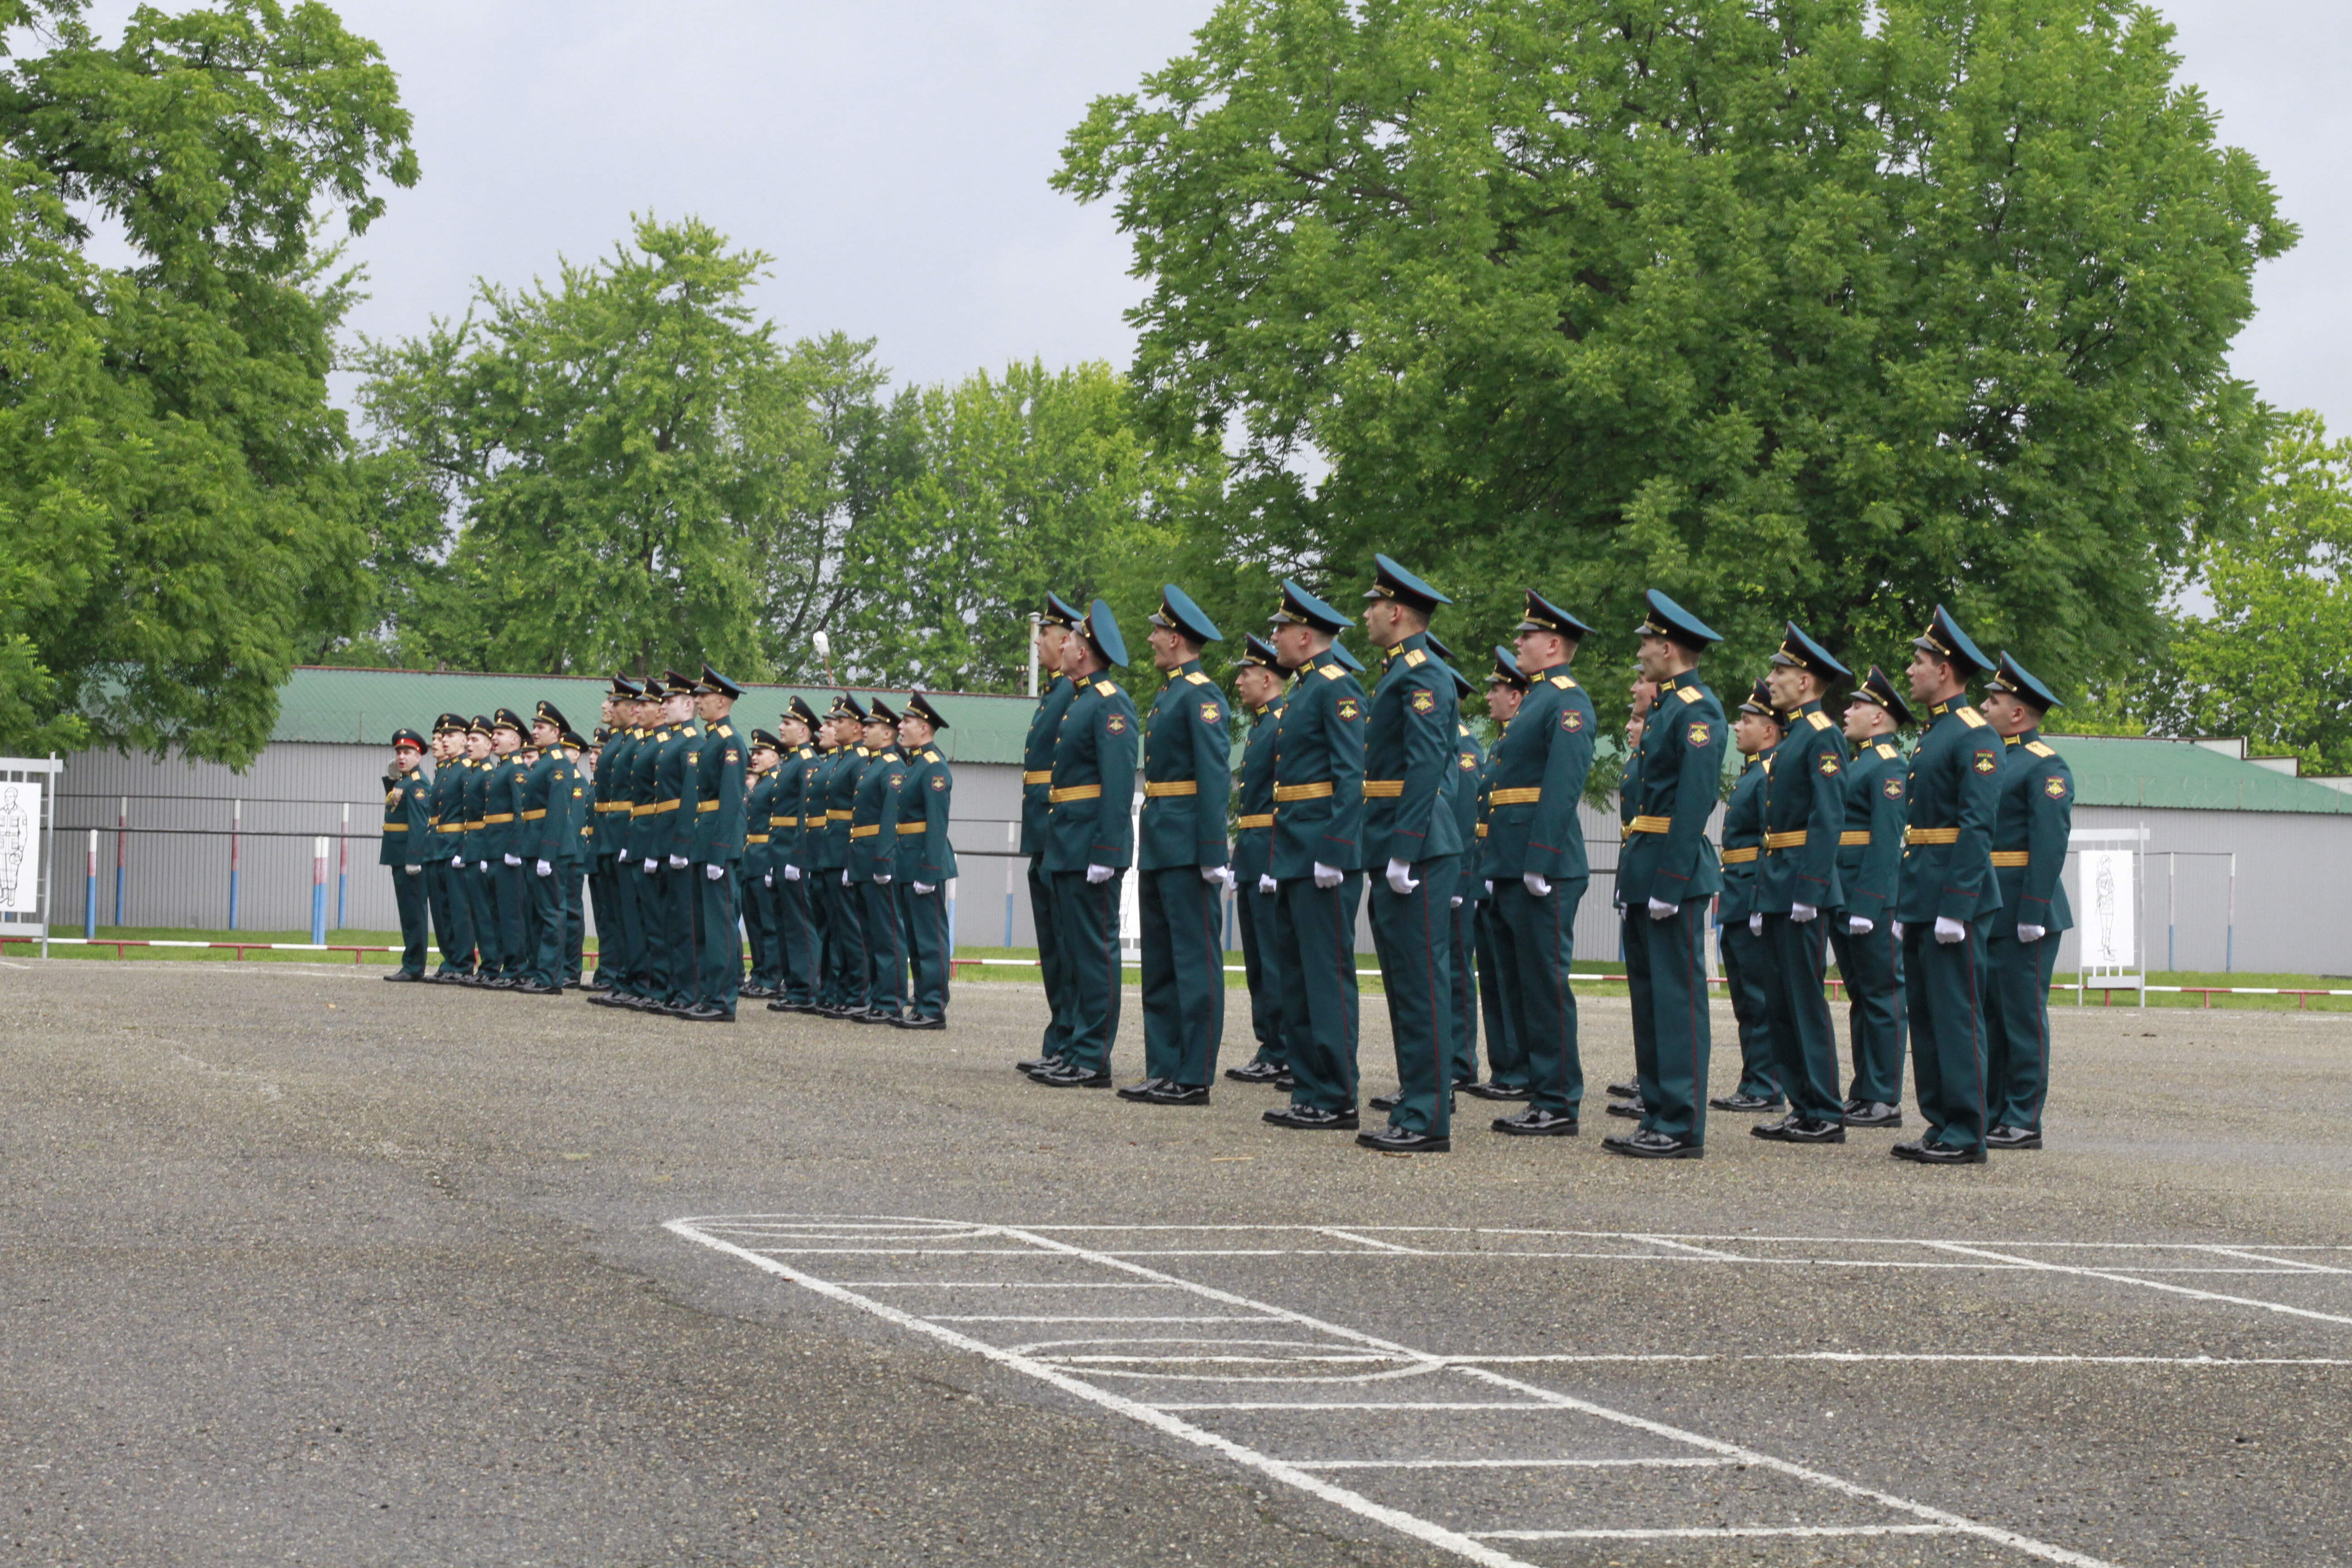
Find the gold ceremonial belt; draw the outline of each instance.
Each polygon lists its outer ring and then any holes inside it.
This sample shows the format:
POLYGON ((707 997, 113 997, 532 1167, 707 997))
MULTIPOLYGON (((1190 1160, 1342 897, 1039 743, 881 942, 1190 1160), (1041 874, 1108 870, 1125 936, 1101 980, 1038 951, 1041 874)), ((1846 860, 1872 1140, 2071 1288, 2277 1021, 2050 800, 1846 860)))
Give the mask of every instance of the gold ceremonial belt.
POLYGON ((457 833, 465 831, 465 824, 436 824, 436 831, 442 833, 457 833))
POLYGON ((770 842, 770 836, 766 835, 751 834, 747 836, 747 844, 766 844, 770 842))
POLYGON ((719 809, 720 803, 714 799, 698 801, 696 808, 698 813, 708 812, 714 812, 719 809))
POLYGON ((1798 829, 1776 833, 1767 833, 1762 843, 1766 849, 1777 849, 1806 846, 1808 839, 1809 829, 1798 829))
POLYGON ((516 820, 513 813, 486 815, 481 821, 487 825, 499 825, 510 824, 516 820))
POLYGON ((1147 783, 1145 787, 1147 797, 1151 798, 1194 796, 1198 792, 1198 780, 1185 780, 1161 783, 1147 783))
POLYGON ((1275 816, 1271 813, 1258 815, 1242 815, 1237 819, 1237 827, 1242 830, 1259 829, 1270 829, 1275 824, 1275 816))
POLYGON ((1102 795, 1102 785, 1097 784, 1066 786, 1051 790, 1049 794, 1049 804, 1059 804, 1080 800, 1099 799, 1102 795))
POLYGON ((633 816, 658 815, 677 811, 681 803, 677 799, 633 807, 633 816))
POLYGON ((1672 821, 1670 817, 1645 815, 1633 817, 1625 826, 1625 834, 1665 834, 1671 831, 1672 821))
POLYGON ((1274 794, 1276 804, 1329 797, 1334 794, 1334 783, 1327 780, 1317 783, 1288 785, 1276 784, 1274 794))
POLYGON ((1720 856, 1721 864, 1727 866, 1751 863, 1757 860, 1759 853, 1759 847, 1750 846, 1746 847, 1723 849, 1720 856))
POLYGON ((928 831, 928 822, 907 823, 903 822, 897 825, 897 833, 901 836, 921 835, 928 831))
POLYGON ((526 810, 520 814, 520 820, 526 822, 543 820, 548 815, 546 807, 531 810, 526 810))
POLYGON ((2021 850, 2009 851, 1995 850, 1990 853, 1990 863, 1997 868, 2022 868, 2029 866, 2031 858, 2030 851, 2021 850))
POLYGON ((1401 798, 1403 793, 1404 780, 1376 780, 1367 779, 1362 785, 1362 795, 1365 799, 1384 798, 1401 798))
POLYGON ((632 810, 630 802, 599 802, 595 804, 595 810, 600 813, 623 812, 632 810))
POLYGON ((824 816, 826 822, 846 822, 852 819, 854 813, 848 810, 828 810, 824 816))
POLYGON ((798 816, 771 816, 771 828, 799 828, 803 824, 798 816))
POLYGON ((857 838, 878 837, 880 830, 880 824, 871 824, 861 826, 854 826, 851 829, 851 837, 857 838))
POLYGON ((1489 798, 1491 805, 1496 805, 1536 803, 1539 801, 1542 792, 1540 786, 1527 786, 1497 789, 1491 792, 1489 798))
POLYGON ((464 831, 480 831, 486 825, 484 819, 475 819, 467 822, 464 825, 464 831))
POLYGON ((1483 838, 1489 836, 1490 825, 1483 822, 1476 825, 1476 837, 1483 838))
POLYGON ((1915 845, 1957 845, 1959 829, 1955 826, 1937 828, 1906 827, 1905 835, 1906 843, 1915 845))
POLYGON ((408 831, 408 825, 404 823, 394 823, 387 822, 383 825, 383 831, 389 833, 404 833, 408 831))
POLYGON ((1839 840, 1841 847, 1867 847, 1872 839, 1872 834, 1867 830, 1848 830, 1842 833, 1839 840))
POLYGON ((1022 783, 1024 787, 1042 784, 1050 784, 1052 775, 1051 769, 1042 770, 1024 771, 1022 776, 1022 783))

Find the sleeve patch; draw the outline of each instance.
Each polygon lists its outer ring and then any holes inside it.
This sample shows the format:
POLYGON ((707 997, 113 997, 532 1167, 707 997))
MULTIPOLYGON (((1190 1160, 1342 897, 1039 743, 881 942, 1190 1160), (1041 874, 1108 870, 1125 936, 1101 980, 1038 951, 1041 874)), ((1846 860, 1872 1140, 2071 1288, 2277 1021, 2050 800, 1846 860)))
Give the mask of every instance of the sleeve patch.
POLYGON ((740 762, 740 752, 734 748, 727 748, 723 753, 722 760, 723 763, 732 764, 740 762))
POLYGON ((1895 800, 1902 798, 1904 792, 1904 780, 1890 775, 1882 784, 1882 793, 1887 799, 1895 800))
POLYGON ((1560 728, 1565 731, 1572 733, 1580 731, 1584 725, 1584 719, 1581 710, 1572 707, 1564 710, 1561 716, 1560 728))
POLYGON ((1837 756, 1832 752, 1822 752, 1818 759, 1819 771, 1825 775, 1835 775, 1841 771, 1841 764, 1837 756))
POLYGON ((1464 772, 1475 772, 1478 766, 1478 761, 1472 753, 1463 753, 1459 755, 1458 765, 1464 772))
POLYGON ((1219 703, 1213 700, 1202 702, 1200 709, 1201 718, 1206 723, 1213 725, 1222 722, 1223 711, 1219 703))
POLYGON ((1434 694, 1425 688, 1413 692, 1410 700, 1414 712, 1424 715, 1433 713, 1436 707, 1434 694))
POLYGON ((936 773, 930 776, 929 786, 934 792, 945 791, 948 786, 948 778, 943 774, 936 773))
POLYGON ((1359 718, 1360 713, 1360 706, 1354 697, 1342 697, 1337 704, 1337 714, 1341 720, 1352 721, 1359 718))
POLYGON ((2063 800, 2068 793, 2068 783, 2063 777, 2053 775, 2044 779, 2043 788, 2046 795, 2053 800, 2063 800))
POLYGON ((1999 764, 1995 753, 1989 751, 1980 751, 1975 753, 1972 764, 1974 771, 1981 774, 1989 774, 1996 772, 1999 764))
POLYGON ((1124 733, 1128 726, 1125 715, 1114 714, 1106 719, 1106 729, 1113 735, 1124 733))
POLYGON ((1706 721, 1696 721, 1690 724, 1686 731, 1686 738, 1689 744, 1694 747, 1703 747, 1709 743, 1711 733, 1711 727, 1706 721))

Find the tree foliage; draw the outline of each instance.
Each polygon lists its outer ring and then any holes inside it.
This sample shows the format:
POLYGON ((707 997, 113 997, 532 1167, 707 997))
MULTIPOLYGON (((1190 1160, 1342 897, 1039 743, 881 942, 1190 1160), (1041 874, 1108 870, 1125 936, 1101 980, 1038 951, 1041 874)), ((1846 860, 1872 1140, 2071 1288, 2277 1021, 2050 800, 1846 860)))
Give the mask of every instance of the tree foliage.
POLYGON ((354 234, 382 211, 381 184, 412 184, 417 174, 394 79, 373 45, 349 34, 323 5, 229 0, 174 16, 142 7, 110 47, 84 23, 80 0, 0 0, 0 746, 36 750, 99 742, 243 763, 267 741, 281 682, 299 655, 346 622, 359 596, 360 539, 344 468, 345 426, 325 397, 332 331, 350 297, 317 230, 335 211, 354 234), (102 267, 85 254, 100 224, 131 255, 130 266, 102 267))
POLYGON ((1225 433, 1237 450, 1227 552, 1306 570, 1345 590, 1374 548, 1399 553, 1464 601, 1447 618, 1468 645, 1507 625, 1522 586, 1539 585, 1601 625, 1600 658, 1624 651, 1643 587, 1664 587, 1730 636, 1732 658, 1754 661, 1793 615, 1859 660, 1893 658, 1935 602, 1948 602, 1980 636, 2061 675, 2126 662, 2161 639, 2158 604, 2203 531, 2224 523, 2259 449, 2260 409, 2223 361, 2249 311, 2252 267, 2294 241, 2252 159, 2219 144, 2200 95, 2175 82, 2169 30, 2144 5, 2082 0, 1223 0, 1185 55, 1128 95, 1099 100, 1068 141, 1057 184, 1086 200, 1112 199, 1149 288, 1135 374, 1158 434, 1225 433))

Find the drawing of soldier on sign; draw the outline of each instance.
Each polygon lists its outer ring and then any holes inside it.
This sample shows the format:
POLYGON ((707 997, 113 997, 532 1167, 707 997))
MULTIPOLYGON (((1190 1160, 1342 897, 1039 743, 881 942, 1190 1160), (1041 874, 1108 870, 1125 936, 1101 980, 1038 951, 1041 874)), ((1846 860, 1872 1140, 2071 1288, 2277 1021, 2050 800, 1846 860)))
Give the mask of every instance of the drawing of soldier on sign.
POLYGON ((18 785, 0 786, 0 907, 14 910, 19 902, 18 888, 32 842, 33 826, 31 817, 20 803, 18 785))

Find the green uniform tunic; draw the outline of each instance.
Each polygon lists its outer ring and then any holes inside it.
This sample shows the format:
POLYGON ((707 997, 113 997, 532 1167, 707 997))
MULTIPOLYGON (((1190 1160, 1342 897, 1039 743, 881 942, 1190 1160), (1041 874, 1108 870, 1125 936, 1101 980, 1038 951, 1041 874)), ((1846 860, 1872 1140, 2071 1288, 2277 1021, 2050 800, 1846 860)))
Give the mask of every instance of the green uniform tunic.
POLYGON ((659 1003, 669 995, 670 959, 664 881, 660 879, 668 816, 656 812, 660 801, 659 756, 671 733, 667 724, 640 728, 631 757, 628 794, 630 818, 627 833, 629 856, 621 876, 626 897, 633 896, 635 913, 630 991, 644 1000, 659 1003))
POLYGON ((1720 703, 1694 672, 1663 681, 1642 739, 1633 811, 1620 861, 1619 889, 1623 907, 1625 956, 1644 1129, 1704 1147, 1706 1095, 1712 1037, 1703 942, 1707 902, 1721 888, 1718 860, 1705 830, 1717 801, 1727 728, 1720 703), (1661 920, 1648 908, 1654 899, 1670 910, 1661 920))
POLYGON ((582 917, 572 879, 583 857, 583 829, 587 791, 574 753, 561 744, 548 748, 526 773, 518 826, 517 852, 523 860, 531 910, 532 949, 526 961, 525 976, 537 984, 552 986, 564 983, 572 931, 582 917))
POLYGON ((801 746, 780 761, 769 822, 774 899, 771 907, 777 925, 781 968, 781 998, 794 1005, 807 1005, 815 999, 820 948, 812 895, 814 885, 809 846, 823 833, 822 806, 814 825, 806 819, 805 804, 820 754, 813 746, 801 746))
POLYGON ((1991 845, 1993 870, 2002 903, 1987 936, 1988 1124, 2039 1132, 2047 1088, 2049 1061, 2048 994, 2062 933, 2074 926, 2063 879, 2074 792, 2070 767, 2060 754, 2040 740, 2038 729, 2007 739, 1991 845), (2020 924, 2042 926, 2046 933, 2030 944, 2018 937, 2020 924))
POLYGON ((695 995, 698 1005, 734 1014, 743 973, 740 931, 741 865, 746 844, 747 746, 730 719, 720 719, 700 728, 688 770, 696 781, 687 875, 693 895, 693 946, 696 956, 695 995))
POLYGON ((463 827, 459 841, 463 865, 458 869, 458 888, 468 903, 475 941, 474 973, 486 978, 495 976, 498 968, 496 909, 485 854, 488 832, 484 820, 486 795, 496 760, 466 757, 458 764, 463 770, 459 783, 463 827))
POLYGON ((1294 1105, 1337 1113, 1354 1110, 1358 1089, 1358 985, 1355 939, 1361 898, 1365 694, 1336 654, 1327 649, 1305 664, 1276 722, 1275 826, 1269 865, 1278 887, 1276 928, 1276 958, 1286 980, 1286 1019, 1294 1105), (1318 863, 1341 874, 1336 887, 1318 888, 1313 877, 1318 863))
POLYGON ((761 995, 773 991, 779 982, 782 965, 774 909, 775 904, 772 816, 780 767, 747 775, 745 801, 745 843, 740 891, 744 931, 750 952, 750 981, 761 995))
POLYGON ((652 835, 647 852, 659 918, 658 939, 665 952, 666 984, 659 1000, 674 1008, 690 1008, 697 1001, 699 954, 696 938, 697 893, 691 859, 695 817, 700 798, 699 766, 704 727, 698 719, 667 727, 657 742, 652 835))
POLYGON ((1066 1023, 1071 1005, 1066 994, 1070 975, 1060 949, 1060 921, 1054 903, 1055 885, 1044 864, 1055 752, 1063 718, 1076 693, 1076 687, 1067 677, 1057 675, 1045 684, 1031 720, 1024 742, 1019 852, 1027 858, 1026 873, 1034 937, 1038 948, 1041 976, 1048 1003, 1049 1016, 1041 1045, 1043 1056, 1062 1056, 1067 1044, 1066 1023))
POLYGON ((630 840, 628 782, 637 735, 633 727, 614 731, 599 752, 593 783, 592 821, 594 828, 589 885, 598 938, 596 982, 624 991, 635 948, 635 905, 621 878, 631 868, 620 858, 630 840))
POLYGON ((488 874, 493 895, 499 954, 498 976, 519 982, 527 976, 530 960, 529 868, 522 858, 521 812, 530 767, 516 752, 493 756, 486 786, 484 817, 488 874))
POLYGON ((463 872, 450 862, 461 854, 464 830, 464 759, 460 758, 436 766, 429 789, 430 829, 425 881, 440 958, 436 973, 439 975, 469 974, 474 969, 476 946, 471 901, 460 879, 463 872))
POLYGON ((1284 1018, 1285 984, 1272 939, 1276 894, 1262 885, 1269 875, 1275 815, 1273 766, 1277 717, 1289 696, 1286 690, 1255 711, 1244 748, 1232 865, 1236 882, 1235 907, 1258 1062, 1282 1067, 1287 1062, 1284 1018))
POLYGON ((424 863, 431 852, 433 782, 420 770, 384 774, 385 794, 378 863, 392 868, 403 942, 401 972, 420 979, 425 972, 429 921, 429 900, 424 863))
POLYGON ((1906 769, 1899 748, 1884 738, 1862 748, 1848 763, 1844 777, 1845 813, 1839 850, 1839 875, 1846 906, 1829 933, 1848 1000, 1849 1046, 1853 1072, 1846 1099, 1858 1103, 1899 1104, 1906 1041, 1899 952, 1892 928, 1902 859, 1906 769), (1849 930, 1852 919, 1869 920, 1873 929, 1858 933, 1849 930))
POLYGON ((1934 1143, 1964 1152, 1982 1152, 1987 1085, 1984 1016, 1985 921, 2001 908, 1990 856, 2001 764, 2000 738, 1962 697, 1934 705, 1907 773, 1908 826, 1895 917, 1904 923, 1902 945, 1916 1094, 1934 1143), (1940 917, 1963 927, 1959 941, 1937 942, 1933 927, 1940 917))
POLYGON ((1171 673, 1145 721, 1144 762, 1145 793, 1137 847, 1145 1077, 1203 1088, 1213 1079, 1222 1041, 1226 991, 1223 971, 1222 882, 1204 881, 1201 869, 1229 864, 1226 823, 1231 796, 1231 732, 1223 694, 1192 659, 1171 673))
POLYGON ((1076 692, 1063 713, 1054 752, 1043 867, 1050 877, 1066 984, 1059 999, 1064 1057, 1075 1068, 1090 1074, 1107 1072, 1119 1021, 1122 967, 1119 940, 1120 884, 1133 859, 1134 820, 1130 811, 1140 731, 1132 700, 1117 682, 1099 675, 1076 692), (1108 868, 1112 875, 1097 883, 1087 880, 1089 866, 1108 868))
POLYGON ((858 900, 867 963, 860 1001, 855 993, 850 1005, 895 1016, 905 1009, 906 956, 894 890, 899 792, 907 774, 907 762, 895 745, 870 756, 853 800, 847 870, 850 889, 858 900))
MULTIPOLYGON (((818 776, 824 826, 817 848, 816 895, 824 900, 827 946, 819 1004, 837 1011, 866 1008, 869 973, 861 897, 850 888, 847 873, 853 806, 869 756, 863 745, 836 747, 818 776)), ((821 803, 813 795, 805 806, 814 812, 821 803)))
MULTIPOLYGON (((1485 868, 1485 843, 1493 831, 1491 793, 1496 763, 1491 750, 1480 771, 1477 827, 1480 865, 1475 880, 1470 883, 1478 895, 1474 921, 1481 1014, 1486 1034, 1489 1080, 1495 1087, 1528 1091, 1528 1062, 1517 1035, 1517 1018, 1523 1005, 1517 994, 1517 977, 1507 969, 1501 957, 1508 942, 1485 868)), ((1510 731, 1511 721, 1499 725, 1495 751, 1510 731)))
POLYGON ((1753 893, 1768 955, 1764 974, 1774 1073, 1796 1115, 1812 1121, 1843 1123, 1843 1107, 1832 1016, 1824 990, 1827 931, 1843 902, 1838 872, 1838 841, 1845 816, 1843 777, 1847 750, 1843 735, 1816 700, 1791 712, 1784 737, 1774 751, 1765 786, 1763 851, 1753 893), (1812 910, 1811 918, 1798 921, 1791 912, 1800 904, 1812 910))
POLYGON ((950 928, 947 884, 959 874, 950 833, 952 791, 951 768, 935 745, 906 755, 907 771, 898 791, 895 890, 901 939, 907 952, 909 975, 906 1002, 908 1011, 919 1020, 943 1019, 948 1001, 952 937, 950 928))
POLYGON ((1749 917, 1759 911, 1758 880, 1764 834, 1765 785, 1771 763, 1760 758, 1749 759, 1726 803, 1720 849, 1722 889, 1717 903, 1718 934, 1726 978, 1737 1026, 1742 1061, 1741 1094, 1776 1101, 1783 1097, 1773 1062, 1767 973, 1770 961, 1766 939, 1750 931, 1749 917))

